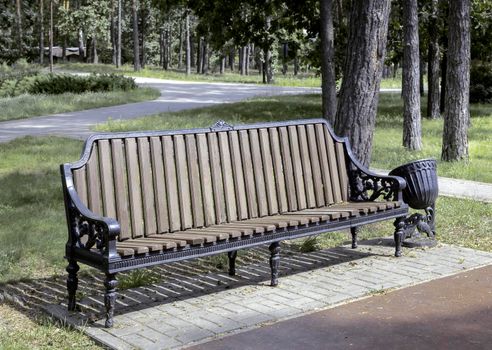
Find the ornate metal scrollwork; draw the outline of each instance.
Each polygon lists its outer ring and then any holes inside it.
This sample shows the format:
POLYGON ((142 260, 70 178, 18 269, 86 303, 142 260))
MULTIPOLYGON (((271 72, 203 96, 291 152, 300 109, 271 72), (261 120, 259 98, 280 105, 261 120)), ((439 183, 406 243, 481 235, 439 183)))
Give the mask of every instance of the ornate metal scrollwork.
POLYGON ((105 244, 104 235, 106 230, 104 226, 97 222, 93 222, 87 219, 77 211, 73 208, 72 212, 73 228, 72 232, 73 234, 72 241, 75 247, 84 249, 89 250, 95 247, 97 249, 103 254, 105 253, 105 244))
POLYGON ((403 245, 410 247, 421 246, 430 246, 435 245, 435 214, 434 203, 432 206, 425 209, 425 215, 419 213, 415 213, 411 215, 404 220, 403 235, 403 245), (430 241, 422 241, 422 234, 426 234, 430 241))
POLYGON ((220 131, 233 130, 234 128, 234 127, 223 120, 218 120, 214 125, 210 127, 210 130, 213 131, 220 131))
POLYGON ((357 168, 355 168, 349 171, 350 189, 350 201, 373 201, 381 197, 385 200, 396 200, 398 195, 398 190, 399 186, 394 179, 374 176, 368 174, 357 168))

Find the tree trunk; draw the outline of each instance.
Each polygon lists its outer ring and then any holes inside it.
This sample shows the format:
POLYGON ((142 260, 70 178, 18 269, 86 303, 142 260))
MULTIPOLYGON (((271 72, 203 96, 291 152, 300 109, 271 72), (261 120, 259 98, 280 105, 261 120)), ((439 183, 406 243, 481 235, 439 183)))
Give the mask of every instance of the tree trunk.
POLYGON ((250 65, 250 45, 249 43, 246 47, 245 56, 245 74, 248 75, 249 75, 250 65))
POLYGON ((190 34, 189 15, 187 12, 186 19, 186 35, 185 33, 186 39, 186 75, 190 75, 191 73, 191 51, 190 34))
POLYGON ((446 90, 447 74, 448 61, 447 57, 448 55, 447 50, 448 50, 447 46, 448 46, 446 42, 445 45, 443 52, 443 57, 441 63, 441 80, 440 101, 440 113, 444 113, 445 107, 446 90))
MULTIPOLYGON (((267 41, 266 46, 264 49, 264 56, 265 60, 264 71, 264 77, 263 82, 269 84, 273 83, 274 81, 273 62, 273 58, 271 50, 271 45, 268 41, 268 38, 267 41)), ((271 29, 271 16, 267 14, 265 21, 265 28, 267 33, 269 33, 271 29)))
POLYGON ((116 67, 120 69, 122 63, 121 56, 122 35, 122 29, 121 25, 122 17, 122 0, 118 0, 118 12, 117 17, 118 15, 117 32, 117 48, 116 67))
POLYGON ((40 21, 39 44, 39 54, 40 52, 39 60, 40 64, 43 64, 44 60, 44 2, 45 1, 41 0, 39 2, 39 9, 40 13, 39 16, 40 21))
POLYGON ((196 62, 195 58, 196 54, 196 50, 195 39, 194 34, 193 36, 190 30, 190 67, 195 67, 196 62))
POLYGON ((407 0, 403 2, 403 30, 404 34, 403 63, 403 80, 402 84, 403 106, 403 146, 410 150, 418 150, 422 149, 421 132, 420 95, 419 87, 420 87, 419 49, 418 26, 418 5, 417 0, 407 0))
POLYGON ((180 69, 182 68, 183 60, 183 26, 182 22, 180 22, 179 31, 179 43, 178 62, 178 69, 180 69))
POLYGON ((439 66, 440 56, 437 27, 437 12, 438 0, 432 0, 431 7, 431 12, 428 25, 429 38, 428 51, 428 89, 427 112, 427 117, 433 119, 440 117, 439 103, 440 99, 439 82, 439 66))
POLYGON ((299 65, 298 54, 298 50, 295 51, 294 62, 294 75, 297 76, 299 71, 299 65))
POLYGON ((442 160, 447 161, 454 161, 468 158, 468 137, 469 111, 470 56, 470 0, 450 0, 448 37, 449 41, 448 48, 447 67, 446 100, 444 116, 444 125, 442 155, 442 160))
POLYGON ((81 62, 83 62, 86 55, 85 48, 85 46, 84 33, 82 28, 79 28, 78 35, 78 40, 79 54, 79 58, 81 62))
POLYGON ((50 21, 49 40, 49 69, 50 73, 53 73, 53 0, 50 0, 50 21))
POLYGON ((226 59, 225 54, 222 54, 220 58, 220 73, 221 75, 224 74, 225 70, 226 59))
POLYGON ((336 85, 335 72, 334 49, 333 9, 333 5, 332 0, 320 0, 320 14, 321 28, 320 32, 321 40, 321 60, 322 82, 322 112, 323 118, 327 119, 332 125, 335 123, 336 109, 336 85))
POLYGON ((202 68, 202 74, 208 74, 209 64, 209 53, 208 40, 206 39, 204 39, 202 49, 203 47, 202 68))
POLYGON ((134 66, 134 71, 139 71, 140 69, 140 62, 139 41, 138 19, 138 0, 132 0, 132 6, 133 28, 133 44, 134 66))
POLYGON ((360 0, 354 2, 350 18, 349 32, 347 50, 347 58, 344 68, 344 72, 337 112, 335 127, 338 134, 348 137, 355 155, 364 165, 368 166, 370 162, 373 136, 382 70, 385 55, 390 4, 390 0, 370 0, 364 1, 360 0))
POLYGON ((288 45, 287 43, 283 43, 282 45, 283 47, 282 54, 283 52, 282 62, 283 60, 282 74, 285 75, 287 74, 288 68, 288 64, 287 60, 288 54, 288 45))
POLYGON ((425 64, 423 56, 419 54, 420 59, 419 62, 419 89, 420 97, 424 97, 425 95, 424 77, 425 73, 425 64))
POLYGON ((159 34, 159 40, 160 64, 161 67, 164 68, 164 34, 162 30, 161 30, 159 34))
POLYGON ((197 44, 197 65, 196 63, 197 69, 197 74, 202 74, 203 62, 203 39, 200 37, 197 44))
POLYGON ((63 40, 62 51, 62 62, 66 62, 67 60, 66 52, 67 46, 67 38, 64 34, 63 40))
POLYGON ((98 59, 97 44, 97 39, 95 34, 92 39, 93 58, 93 62, 94 64, 98 64, 99 63, 98 59))
POLYGON ((24 52, 23 47, 23 38, 22 19, 22 15, 21 0, 16 0, 16 14, 17 34, 17 39, 19 51, 19 57, 23 57, 24 52))
POLYGON ((234 71, 235 59, 235 49, 233 48, 231 48, 229 54, 229 66, 231 71, 234 71))
POLYGON ((117 37, 115 31, 116 31, 116 27, 115 10, 115 5, 114 0, 111 0, 111 5, 110 26, 110 37, 112 48, 112 64, 116 66, 117 56, 117 37))

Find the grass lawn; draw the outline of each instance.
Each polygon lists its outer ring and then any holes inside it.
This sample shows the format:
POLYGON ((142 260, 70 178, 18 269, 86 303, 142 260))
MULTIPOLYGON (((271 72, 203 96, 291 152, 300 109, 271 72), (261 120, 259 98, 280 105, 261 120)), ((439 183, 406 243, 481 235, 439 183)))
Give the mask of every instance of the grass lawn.
MULTIPOLYGON (((470 160, 466 162, 440 162, 442 140, 443 120, 431 120, 423 119, 423 150, 419 152, 405 150, 402 146, 402 102, 398 94, 390 93, 381 94, 374 143, 371 167, 382 169, 390 169, 407 162, 415 159, 432 157, 438 159, 438 172, 440 176, 444 176, 492 183, 492 105, 473 105, 471 109, 472 119, 469 135, 469 144, 470 160)), ((184 128, 195 127, 206 127, 212 125, 218 118, 234 124, 285 119, 311 118, 320 116, 321 102, 319 95, 303 95, 301 96, 281 96, 266 98, 258 98, 232 104, 220 105, 171 113, 166 113, 123 122, 115 121, 97 126, 98 131, 116 131, 184 128)), ((427 100, 423 99, 422 105, 425 106, 427 100)))
MULTIPOLYGON (((222 82, 239 83, 247 83, 262 84, 262 76, 258 74, 258 71, 251 69, 250 75, 244 75, 226 70, 225 74, 220 74, 212 71, 208 75, 196 74, 196 71, 192 69, 192 73, 187 76, 183 70, 170 69, 166 71, 159 67, 151 66, 144 68, 135 73, 132 65, 124 65, 119 69, 112 65, 106 64, 64 63, 66 64, 57 64, 56 69, 63 70, 80 72, 109 73, 118 73, 136 77, 148 77, 164 79, 194 81, 222 82)), ((285 86, 314 87, 321 87, 321 79, 314 72, 306 73, 299 73, 296 77, 292 72, 292 68, 286 75, 282 75, 280 72, 276 73, 274 85, 285 86)), ((381 88, 401 88, 401 78, 396 78, 382 79, 381 88)))
POLYGON ((101 107, 110 106, 156 99, 160 94, 158 90, 151 88, 139 88, 135 90, 78 94, 68 93, 57 95, 21 95, 16 97, 0 98, 0 121, 13 120, 65 112, 69 112, 101 107))

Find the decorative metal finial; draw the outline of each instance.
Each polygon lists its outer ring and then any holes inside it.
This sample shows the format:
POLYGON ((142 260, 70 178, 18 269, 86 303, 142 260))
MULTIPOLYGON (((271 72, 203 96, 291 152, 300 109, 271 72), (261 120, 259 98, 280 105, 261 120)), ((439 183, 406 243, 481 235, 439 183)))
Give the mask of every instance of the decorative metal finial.
POLYGON ((210 130, 212 131, 216 131, 233 130, 234 128, 234 126, 229 124, 223 120, 218 120, 214 125, 210 127, 210 130))

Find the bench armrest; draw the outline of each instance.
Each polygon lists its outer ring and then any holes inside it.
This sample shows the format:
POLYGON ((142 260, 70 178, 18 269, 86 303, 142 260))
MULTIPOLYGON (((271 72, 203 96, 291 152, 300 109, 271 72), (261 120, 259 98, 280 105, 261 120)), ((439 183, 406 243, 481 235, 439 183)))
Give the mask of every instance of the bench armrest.
MULTIPOLYGON (((68 228, 68 235, 67 250, 71 249, 75 247, 90 250, 95 247, 101 254, 109 260, 118 256, 116 250, 116 240, 120 233, 120 226, 116 219, 99 216, 88 209, 83 203, 75 190, 70 164, 62 164, 61 170, 65 207, 66 211, 68 228)), ((66 255, 70 255, 68 251, 66 255)))
POLYGON ((387 201, 403 201, 402 191, 406 186, 406 181, 402 178, 397 176, 383 175, 378 174, 371 171, 351 156, 349 168, 349 176, 350 198, 351 201, 373 201, 381 198, 387 201))

